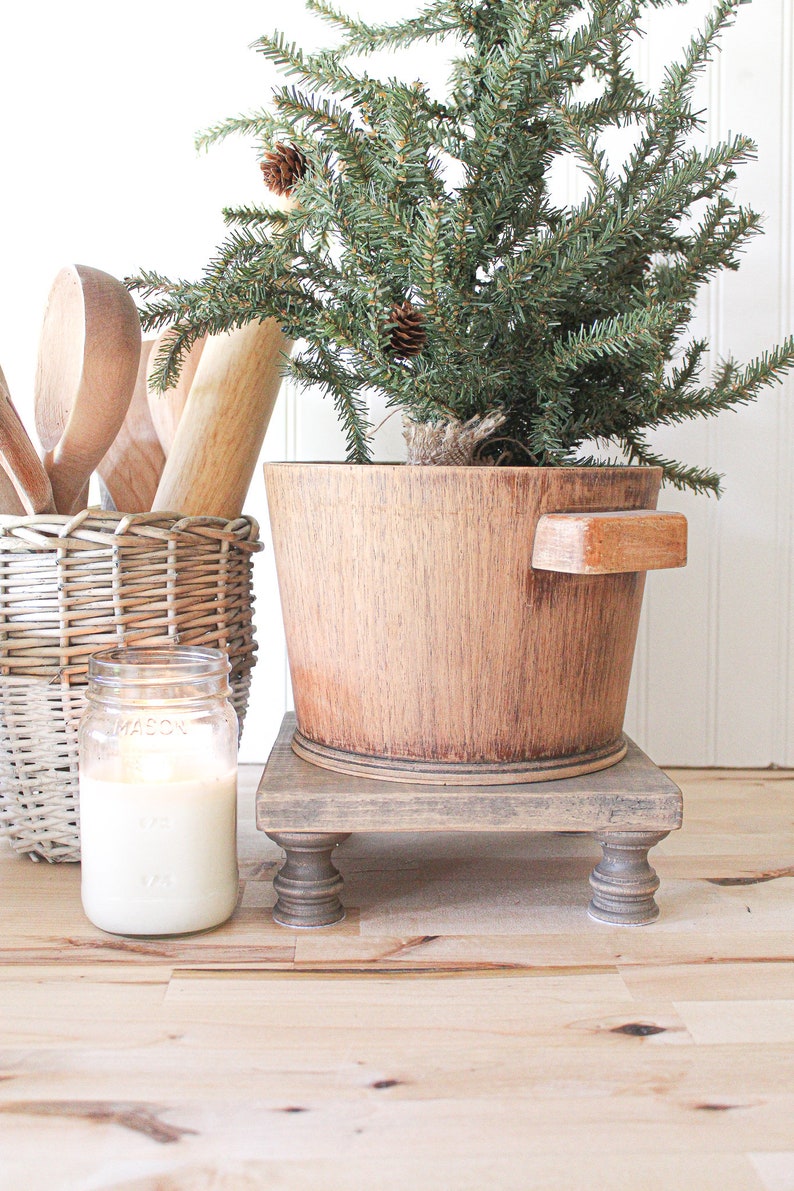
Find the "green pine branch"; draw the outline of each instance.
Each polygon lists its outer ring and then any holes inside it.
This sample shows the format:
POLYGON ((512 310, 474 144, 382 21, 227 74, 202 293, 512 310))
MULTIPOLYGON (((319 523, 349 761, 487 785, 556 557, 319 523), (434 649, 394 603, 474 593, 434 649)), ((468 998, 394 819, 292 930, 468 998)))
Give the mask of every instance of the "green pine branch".
POLYGON ((418 41, 429 41, 451 34, 458 34, 460 29, 458 10, 474 6, 460 5, 441 0, 427 6, 417 17, 392 24, 376 26, 350 17, 337 7, 323 0, 306 0, 306 7, 320 16, 344 34, 344 48, 351 53, 370 53, 385 49, 404 48, 418 41))
POLYGON ((687 0, 430 0, 405 20, 372 24, 325 0, 309 0, 309 7, 334 32, 334 44, 309 53, 277 31, 255 43, 284 79, 266 108, 216 124, 198 139, 202 148, 235 134, 251 140, 255 164, 282 143, 296 146, 307 165, 289 212, 255 200, 225 207, 227 234, 196 281, 174 280, 146 269, 128 283, 141 299, 143 326, 174 331, 156 361, 160 384, 172 384, 185 352, 199 336, 271 316, 303 346, 289 367, 298 385, 317 385, 335 402, 352 460, 372 457, 367 405, 374 392, 415 420, 436 422, 500 411, 505 421, 485 451, 494 459, 551 464, 580 463, 593 440, 631 460, 661 466, 671 484, 717 492, 720 478, 710 471, 656 456, 648 436, 655 428, 723 412, 753 400, 794 366, 792 338, 744 365, 729 358, 707 375, 708 342, 688 334, 699 296, 711 279, 740 265, 741 254, 761 228, 761 215, 733 198, 739 170, 756 152, 751 138, 738 134, 703 148, 704 115, 691 107, 695 85, 736 15, 740 0, 717 0, 709 17, 667 69, 656 94, 636 76, 630 63, 649 10, 687 0), (422 83, 371 74, 368 56, 437 40, 452 58, 447 93, 439 97, 422 83), (554 198, 553 175, 568 162, 588 177, 586 196, 574 204, 554 198), (408 302, 424 329, 420 348, 401 353, 394 312, 408 302), (633 128, 635 145, 625 161, 612 159, 611 133, 633 128))

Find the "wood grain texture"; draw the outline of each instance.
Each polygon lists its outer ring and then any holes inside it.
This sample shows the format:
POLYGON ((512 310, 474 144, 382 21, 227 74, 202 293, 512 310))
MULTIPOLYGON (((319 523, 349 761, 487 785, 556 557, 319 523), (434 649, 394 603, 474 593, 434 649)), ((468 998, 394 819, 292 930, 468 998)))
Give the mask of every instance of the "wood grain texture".
POLYGON ((84 486, 121 428, 132 396, 140 358, 141 332, 139 318, 133 299, 120 281, 99 269, 73 264, 59 271, 49 294, 40 341, 34 394, 36 427, 42 445, 58 512, 69 514, 81 503, 84 486))
POLYGON ((286 864, 273 881, 278 898, 273 913, 274 921, 288 927, 324 927, 344 917, 341 895, 343 883, 331 860, 332 850, 357 828, 332 826, 319 831, 320 822, 351 824, 351 812, 365 830, 442 831, 520 830, 545 831, 594 831, 604 854, 590 877, 592 893, 590 916, 612 925, 643 925, 656 920, 660 911, 654 897, 660 881, 648 862, 648 851, 682 822, 681 791, 630 741, 625 759, 607 772, 553 782, 538 782, 496 789, 492 785, 447 787, 442 795, 435 785, 402 787, 393 798, 390 787, 370 778, 362 781, 316 769, 313 777, 294 747, 294 716, 287 714, 257 792, 257 825, 286 851, 286 864), (290 830, 271 824, 271 816, 287 815, 290 830), (270 806, 271 786, 282 794, 277 807, 270 806))
POLYGON ((242 509, 281 383, 282 368, 292 346, 273 319, 209 338, 202 351, 186 404, 151 508, 191 515, 239 516, 242 509))
MULTIPOLYGON (((0 515, 24 515, 25 511, 14 484, 4 468, 0 468, 0 515)), ((7 396, 12 405, 9 386, 1 366, 0 368, 0 385, 7 396)))
POLYGON ((4 468, 0 468, 0 516, 25 516, 25 510, 12 480, 4 468))
POLYGON ((105 937, 82 918, 77 866, 34 865, 0 848, 2 890, 0 963, 0 1171, 4 1191, 92 1188, 103 1191, 257 1191, 267 1188, 403 1191, 407 1181, 418 1190, 589 1191, 604 1184, 614 1191, 780 1191, 791 1181, 794 1044, 791 1040, 792 977, 791 875, 748 886, 713 886, 711 877, 747 874, 749 864, 783 869, 794 862, 792 774, 682 773, 688 821, 653 853, 666 895, 658 924, 650 930, 604 928, 586 915, 587 873, 598 851, 589 837, 512 834, 353 836, 336 853, 350 905, 347 921, 325 932, 286 933, 268 920, 279 850, 253 825, 253 797, 259 770, 247 768, 240 779, 241 904, 228 924, 203 936, 146 942, 105 937))
POLYGON ((536 569, 575 574, 607 574, 684 567, 687 560, 687 522, 683 514, 644 510, 603 513, 560 513, 546 514, 540 518, 535 535, 532 564, 536 569))
POLYGON ((644 583, 644 574, 568 575, 532 570, 532 548, 539 517, 560 510, 653 508, 658 494, 660 470, 639 468, 587 469, 477 468, 279 463, 264 466, 298 726, 302 736, 320 746, 376 761, 378 776, 385 777, 385 761, 414 762, 412 775, 395 765, 392 780, 456 781, 455 766, 482 767, 482 781, 504 764, 542 771, 550 758, 572 762, 595 749, 618 752, 644 583))
POLYGON ((596 837, 602 848, 602 858, 591 874, 590 883, 593 894, 588 911, 594 919, 614 925, 643 925, 655 920, 660 912, 654 896, 660 885, 658 875, 648 862, 648 851, 666 837, 667 832, 622 831, 620 822, 616 821, 614 829, 606 832, 596 832, 596 837))
POLYGON ((108 451, 98 465, 97 470, 109 493, 116 510, 128 513, 147 512, 151 507, 165 462, 165 455, 150 413, 146 387, 147 369, 155 341, 143 341, 141 348, 139 366, 132 397, 123 424, 108 451))
MULTIPOLYGON (((151 417, 161 446, 166 455, 170 452, 181 418, 207 337, 205 336, 196 341, 184 358, 177 383, 163 393, 155 390, 147 377, 147 396, 151 417)), ((151 352, 149 374, 160 349, 168 338, 170 332, 166 330, 156 339, 151 352)))
POLYGON ((593 831, 613 828, 669 831, 681 826, 682 804, 680 789, 630 741, 626 759, 607 770, 580 777, 499 787, 445 786, 418 782, 397 786, 367 777, 351 778, 310 764, 295 755, 290 746, 296 717, 286 715, 257 791, 257 825, 265 832, 458 831, 593 831))
POLYGON ((343 749, 318 744, 296 730, 293 736, 292 749, 297 755, 313 764, 338 773, 358 777, 368 777, 383 781, 412 783, 427 782, 439 785, 508 785, 529 781, 550 781, 595 772, 612 766, 624 757, 626 746, 622 736, 591 749, 579 751, 573 755, 517 761, 491 761, 455 762, 387 757, 375 758, 343 749))
POLYGON ((294 928, 317 928, 335 924, 345 919, 345 910, 341 899, 343 881, 332 860, 332 852, 348 837, 344 833, 290 832, 272 832, 269 837, 285 851, 286 861, 274 878, 273 887, 277 897, 273 910, 273 919, 277 924, 294 928))
POLYGON ((4 383, 0 379, 0 460, 4 480, 9 481, 16 498, 5 497, 0 512, 15 513, 15 505, 21 505, 23 512, 31 515, 54 512, 53 494, 49 478, 21 421, 4 383))

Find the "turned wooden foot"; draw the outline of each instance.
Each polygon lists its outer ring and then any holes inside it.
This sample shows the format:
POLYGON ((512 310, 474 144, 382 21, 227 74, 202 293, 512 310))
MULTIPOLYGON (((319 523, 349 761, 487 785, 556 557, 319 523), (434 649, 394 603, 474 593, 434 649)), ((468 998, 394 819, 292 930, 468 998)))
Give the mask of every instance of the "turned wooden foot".
POLYGON ((268 832, 268 836, 286 852, 286 860, 273 882, 278 897, 272 913, 274 921, 284 926, 307 928, 321 927, 341 921, 346 915, 340 898, 344 881, 330 858, 334 848, 348 838, 348 833, 268 832))
POLYGON ((593 833, 602 847, 603 857, 591 874, 590 881, 593 894, 588 911, 592 917, 611 924, 640 925, 653 921, 660 912, 654 897, 660 883, 657 874, 648 862, 648 851, 670 832, 616 832, 593 833))

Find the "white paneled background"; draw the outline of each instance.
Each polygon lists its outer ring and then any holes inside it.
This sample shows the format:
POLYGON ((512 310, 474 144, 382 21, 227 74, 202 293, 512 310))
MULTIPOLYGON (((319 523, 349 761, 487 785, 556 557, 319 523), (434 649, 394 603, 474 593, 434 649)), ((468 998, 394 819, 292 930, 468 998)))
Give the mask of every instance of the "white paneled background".
MULTIPOLYGON (((216 0, 141 0, 133 7, 92 0, 28 0, 27 5, 4 5, 0 19, 0 122, 3 169, 0 206, 0 361, 29 430, 38 333, 49 284, 61 265, 77 260, 123 276, 144 265, 187 277, 197 273, 223 232, 220 206, 261 198, 260 175, 252 146, 233 141, 199 157, 193 149, 193 133, 218 119, 265 103, 273 73, 248 43, 277 26, 307 45, 324 35, 301 7, 268 0, 238 0, 222 7, 216 0)), ((663 506, 684 510, 691 524, 690 564, 685 571, 650 574, 626 726, 655 759, 666 764, 743 766, 794 765, 794 381, 789 381, 741 412, 658 436, 662 450, 724 472, 725 497, 720 501, 663 493, 663 506)), ((749 248, 742 271, 716 283, 704 301, 700 317, 717 352, 748 358, 794 328, 792 222, 794 19, 792 0, 759 0, 742 10, 701 90, 712 137, 741 130, 759 141, 758 161, 743 169, 738 195, 766 213, 766 234, 749 248)), ((270 551, 257 562, 257 620, 260 652, 242 755, 244 761, 264 760, 290 695, 270 551)), ((283 391, 263 449, 265 458, 341 458, 344 450, 331 407, 316 396, 283 391)), ((694 0, 684 8, 656 17, 640 54, 651 79, 708 5, 694 0)), ((350 8, 377 18, 415 11, 411 0, 355 0, 350 8)), ((379 457, 396 458, 400 450, 399 426, 393 417, 378 432, 379 457)), ((443 71, 437 50, 412 55, 411 74, 438 79, 443 71)), ((262 481, 256 476, 247 511, 267 521, 262 481)))

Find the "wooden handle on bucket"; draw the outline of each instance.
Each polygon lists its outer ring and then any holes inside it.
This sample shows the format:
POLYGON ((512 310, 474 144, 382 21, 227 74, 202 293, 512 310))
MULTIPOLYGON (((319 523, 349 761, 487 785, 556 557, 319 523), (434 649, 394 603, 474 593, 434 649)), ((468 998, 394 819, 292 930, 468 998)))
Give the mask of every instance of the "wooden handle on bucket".
POLYGON ((610 574, 680 567, 687 564, 687 522, 684 514, 651 510, 621 511, 589 513, 582 512, 545 514, 540 517, 535 534, 532 563, 534 569, 575 574, 610 574))

